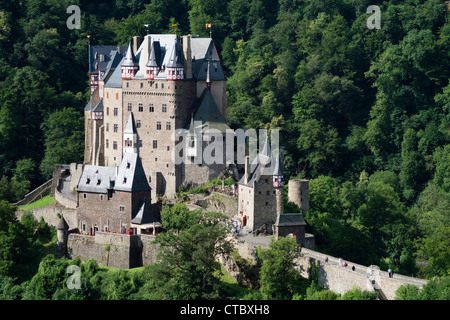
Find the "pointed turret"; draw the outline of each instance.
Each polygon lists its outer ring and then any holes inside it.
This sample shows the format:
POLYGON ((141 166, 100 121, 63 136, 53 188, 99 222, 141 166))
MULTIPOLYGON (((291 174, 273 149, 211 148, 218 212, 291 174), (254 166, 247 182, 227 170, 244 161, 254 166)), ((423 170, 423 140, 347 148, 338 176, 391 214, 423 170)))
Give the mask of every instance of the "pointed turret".
POLYGON ((121 69, 122 73, 121 77, 123 78, 121 79, 130 79, 135 76, 136 73, 139 67, 138 61, 137 60, 133 52, 133 49, 131 40, 130 39, 126 55, 122 63, 121 69))
POLYGON ((279 151, 275 158, 275 165, 273 175, 273 187, 276 188, 282 188, 283 186, 283 174, 281 161, 280 154, 279 151))
POLYGON ((123 133, 123 152, 124 154, 128 152, 134 153, 138 153, 138 137, 137 130, 135 125, 134 116, 132 112, 131 112, 128 119, 125 129, 123 133))
POLYGON ((182 80, 184 79, 183 68, 184 70, 184 65, 182 61, 182 53, 179 47, 179 44, 177 40, 175 40, 174 46, 173 46, 168 64, 166 65, 167 79, 168 80, 176 81, 178 80, 182 80))
POLYGON ((158 74, 161 68, 160 61, 161 63, 161 49, 159 41, 153 41, 151 47, 151 51, 149 57, 149 59, 146 65, 146 69, 147 79, 150 80, 154 80, 155 76, 158 74))

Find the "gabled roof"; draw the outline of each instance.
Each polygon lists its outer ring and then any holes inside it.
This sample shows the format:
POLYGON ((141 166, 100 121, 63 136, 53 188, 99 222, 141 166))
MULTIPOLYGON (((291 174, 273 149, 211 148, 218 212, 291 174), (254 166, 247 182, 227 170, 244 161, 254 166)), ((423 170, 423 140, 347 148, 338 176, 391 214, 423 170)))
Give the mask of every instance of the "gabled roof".
POLYGON ((141 191, 150 190, 150 186, 146 177, 142 164, 140 157, 137 153, 124 153, 122 160, 118 167, 114 186, 114 190, 119 191, 126 191, 130 192, 135 191, 141 191))
MULTIPOLYGON (((224 133, 225 133, 227 129, 230 129, 222 115, 212 95, 210 90, 205 89, 197 103, 197 110, 193 118, 194 122, 199 121, 201 122, 201 126, 202 133, 209 129, 216 129, 224 133)), ((193 128, 189 128, 190 130, 193 128)))
POLYGON ((85 165, 83 171, 81 178, 80 178, 77 190, 79 192, 83 192, 102 193, 106 194, 108 189, 112 188, 114 184, 115 176, 116 172, 116 168, 112 167, 95 166, 91 165, 85 165))
POLYGON ((268 137, 266 137, 266 141, 264 146, 262 150, 256 156, 250 164, 249 169, 250 171, 247 183, 245 183, 245 176, 244 174, 238 183, 249 186, 253 186, 254 182, 258 182, 261 176, 266 176, 283 175, 282 168, 282 162, 279 153, 275 155, 270 151, 270 147, 268 141, 268 137), (274 162, 272 167, 272 161, 274 162))
POLYGON ((194 78, 198 80, 206 80, 208 71, 208 60, 210 63, 210 81, 221 80, 226 80, 220 61, 220 59, 213 41, 211 38, 191 38, 191 56, 193 60, 192 63, 192 69, 194 78))
POLYGON ((99 70, 105 72, 109 69, 117 67, 117 60, 121 61, 123 54, 127 48, 126 46, 120 46, 119 49, 122 54, 118 52, 118 47, 110 45, 89 45, 89 73, 97 72, 99 70), (103 61, 100 58, 102 54, 104 58, 103 61), (96 66, 98 66, 98 70, 97 70, 96 66))

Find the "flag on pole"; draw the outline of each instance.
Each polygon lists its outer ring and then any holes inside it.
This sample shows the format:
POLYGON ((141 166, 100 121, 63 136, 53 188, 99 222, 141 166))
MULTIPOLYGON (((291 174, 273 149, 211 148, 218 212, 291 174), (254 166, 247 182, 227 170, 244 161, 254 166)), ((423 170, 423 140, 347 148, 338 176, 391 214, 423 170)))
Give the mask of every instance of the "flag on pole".
POLYGON ((212 24, 210 23, 206 24, 205 23, 206 29, 208 28, 211 28, 212 24))

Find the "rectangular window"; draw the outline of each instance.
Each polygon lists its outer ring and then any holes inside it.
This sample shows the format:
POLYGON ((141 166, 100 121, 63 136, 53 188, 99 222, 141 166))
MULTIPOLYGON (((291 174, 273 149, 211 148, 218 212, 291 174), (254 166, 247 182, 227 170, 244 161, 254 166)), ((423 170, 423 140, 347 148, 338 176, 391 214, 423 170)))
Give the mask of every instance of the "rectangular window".
POLYGON ((161 130, 161 121, 157 121, 156 128, 157 130, 161 130))
POLYGON ((109 123, 106 123, 106 131, 109 132, 109 123))
POLYGON ((171 130, 171 122, 166 122, 166 130, 171 130))
POLYGON ((118 131, 118 124, 114 124, 114 129, 113 129, 116 134, 118 131))
POLYGON ((153 148, 156 149, 157 147, 157 140, 153 140, 153 148))
POLYGON ((118 149, 117 141, 113 141, 113 149, 116 150, 118 149))
POLYGON ((167 112, 167 104, 163 104, 162 107, 162 111, 163 113, 167 112))
POLYGON ((127 111, 131 112, 132 110, 132 103, 128 103, 127 110, 127 111))
POLYGON ((154 112, 154 108, 153 104, 150 104, 149 107, 149 112, 154 112))
POLYGON ((109 115, 109 107, 107 107, 106 110, 106 114, 109 115))
POLYGON ((118 108, 114 108, 114 116, 118 116, 118 108))
POLYGON ((141 120, 137 120, 136 123, 136 128, 140 128, 141 126, 141 120))
POLYGON ((109 141, 110 140, 106 139, 106 143, 105 144, 106 148, 109 148, 109 141))
POLYGON ((125 211, 125 207, 123 206, 119 206, 119 212, 124 212, 125 211))
POLYGON ((116 94, 116 100, 120 99, 119 98, 119 94, 117 92, 116 94))
POLYGON ((141 112, 143 112, 143 104, 141 103, 139 103, 138 107, 138 111, 141 112))

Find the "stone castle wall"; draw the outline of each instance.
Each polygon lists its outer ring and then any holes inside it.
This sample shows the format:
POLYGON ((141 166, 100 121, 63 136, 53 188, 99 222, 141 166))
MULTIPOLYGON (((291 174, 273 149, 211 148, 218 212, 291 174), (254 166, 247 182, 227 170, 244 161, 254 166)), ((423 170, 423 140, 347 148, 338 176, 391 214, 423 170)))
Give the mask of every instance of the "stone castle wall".
POLYGON ((96 260, 99 265, 118 268, 126 269, 143 266, 156 262, 156 255, 158 251, 158 245, 153 243, 155 236, 145 235, 129 235, 116 233, 102 232, 97 232, 95 236, 84 235, 80 234, 69 234, 68 243, 68 256, 73 259, 79 256, 83 262, 91 258, 96 260))
MULTIPOLYGON (((74 229, 78 227, 77 217, 77 213, 75 209, 69 209, 58 206, 50 206, 28 210, 28 211, 32 213, 35 218, 38 222, 42 216, 43 220, 50 225, 55 226, 60 219, 58 215, 59 214, 63 216, 69 226, 69 230, 74 229)), ((25 211, 17 211, 16 215, 19 220, 25 211)))
MULTIPOLYGON (((356 264, 347 260, 348 266, 346 267, 340 266, 338 258, 326 255, 313 250, 302 248, 302 256, 296 260, 298 269, 304 277, 311 277, 311 265, 316 265, 318 273, 318 283, 327 289, 342 295, 355 287, 363 291, 377 291, 381 299, 394 300, 396 290, 402 285, 411 284, 421 288, 429 281, 396 274, 391 279, 386 271, 375 271, 370 277, 368 273, 368 267, 356 264), (328 257, 328 262, 324 262, 326 257, 328 257), (355 271, 352 270, 352 266, 355 266, 355 271)), ((235 241, 236 250, 244 258, 254 260, 253 254, 257 247, 264 249, 269 248, 270 237, 253 237, 252 241, 235 241)))

